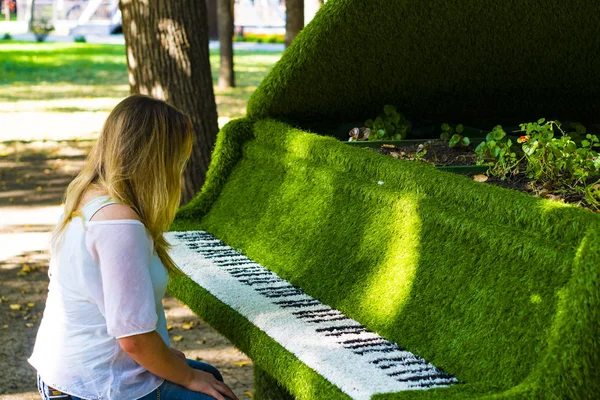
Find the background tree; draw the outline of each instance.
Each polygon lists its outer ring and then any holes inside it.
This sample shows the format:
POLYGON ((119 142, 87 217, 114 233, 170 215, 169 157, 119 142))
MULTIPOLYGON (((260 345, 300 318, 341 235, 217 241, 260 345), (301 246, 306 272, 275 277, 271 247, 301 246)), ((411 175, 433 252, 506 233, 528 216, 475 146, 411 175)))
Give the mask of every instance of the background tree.
POLYGON ((286 48, 288 47, 299 32, 303 29, 304 25, 304 0, 286 0, 286 25, 285 44, 286 48))
POLYGON ((234 25, 233 0, 218 0, 217 8, 219 40, 220 44, 220 64, 218 84, 219 88, 230 88, 235 86, 234 64, 233 57, 233 43, 234 25))
POLYGON ((174 2, 167 0, 121 0, 120 5, 123 17, 123 31, 125 39, 130 88, 131 93, 147 94, 166 101, 190 116, 194 124, 195 141, 192 155, 184 174, 182 202, 186 203, 194 196, 204 182, 210 159, 211 152, 218 132, 217 115, 209 58, 207 16, 206 0, 181 0, 174 2))

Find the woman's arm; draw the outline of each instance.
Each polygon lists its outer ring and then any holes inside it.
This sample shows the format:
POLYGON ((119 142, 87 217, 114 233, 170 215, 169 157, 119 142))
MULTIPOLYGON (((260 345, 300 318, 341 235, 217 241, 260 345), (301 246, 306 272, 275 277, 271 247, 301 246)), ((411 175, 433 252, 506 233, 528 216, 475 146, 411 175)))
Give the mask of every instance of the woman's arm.
POLYGON ((125 337, 118 339, 119 343, 125 352, 137 362, 152 373, 174 383, 178 384, 191 391, 200 392, 207 394, 218 400, 225 400, 225 395, 231 399, 237 400, 237 398, 230 388, 222 382, 218 380, 210 373, 194 369, 189 366, 185 360, 177 356, 164 342, 160 336, 156 331, 125 337))
MULTIPOLYGON (((156 323, 155 301, 149 275, 147 271, 150 260, 151 249, 147 248, 147 240, 144 228, 140 226, 127 226, 119 228, 115 225, 94 227, 88 231, 91 254, 99 261, 102 278, 102 290, 106 292, 98 302, 107 321, 107 332, 116 337, 120 345, 129 356, 152 373, 192 391, 205 393, 219 400, 225 400, 224 395, 234 400, 238 400, 229 387, 209 373, 191 368, 183 357, 170 349, 156 331, 152 330, 156 323)), ((129 207, 119 204, 113 204, 102 208, 92 217, 91 221, 134 219, 139 220, 137 214, 129 207)))

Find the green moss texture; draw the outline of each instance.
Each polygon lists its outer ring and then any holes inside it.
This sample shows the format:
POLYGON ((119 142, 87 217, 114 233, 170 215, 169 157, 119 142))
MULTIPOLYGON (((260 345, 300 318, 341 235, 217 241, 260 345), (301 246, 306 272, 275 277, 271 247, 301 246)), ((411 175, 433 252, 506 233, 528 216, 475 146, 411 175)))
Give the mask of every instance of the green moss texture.
POLYGON ((411 119, 474 124, 513 122, 517 123, 542 117, 597 123, 600 112, 600 12, 596 0, 508 0, 498 1, 478 0, 368 0, 330 0, 296 39, 250 99, 248 107, 248 117, 294 121, 300 124, 318 121, 359 121, 376 116, 386 104, 394 104, 411 119))
MULTIPOLYGON (((367 327, 428 360, 465 383, 451 388, 383 395, 379 399, 422 398, 594 398, 600 388, 600 217, 586 210, 473 181, 419 163, 395 159, 303 131, 273 120, 252 121, 245 119, 232 122, 221 131, 206 184, 194 201, 179 211, 173 230, 204 229, 304 290, 308 294, 358 320, 367 327)), ((249 355, 298 399, 342 399, 347 397, 246 320, 183 276, 173 280, 170 290, 249 355)))

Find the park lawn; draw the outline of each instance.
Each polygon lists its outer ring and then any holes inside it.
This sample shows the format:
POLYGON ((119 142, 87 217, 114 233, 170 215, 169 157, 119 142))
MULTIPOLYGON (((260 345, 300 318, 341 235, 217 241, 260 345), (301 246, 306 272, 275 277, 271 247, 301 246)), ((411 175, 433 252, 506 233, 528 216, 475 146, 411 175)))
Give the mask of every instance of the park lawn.
MULTIPOLYGON (((108 111, 121 99, 129 94, 128 77, 124 46, 80 43, 30 43, 0 40, 0 112, 56 112, 60 113, 108 111)), ((237 88, 225 90, 215 89, 219 117, 236 118, 245 115, 248 98, 281 55, 281 52, 259 52, 237 51, 235 58, 237 88)), ((216 83, 219 61, 218 51, 211 51, 211 63, 213 79, 216 83)))

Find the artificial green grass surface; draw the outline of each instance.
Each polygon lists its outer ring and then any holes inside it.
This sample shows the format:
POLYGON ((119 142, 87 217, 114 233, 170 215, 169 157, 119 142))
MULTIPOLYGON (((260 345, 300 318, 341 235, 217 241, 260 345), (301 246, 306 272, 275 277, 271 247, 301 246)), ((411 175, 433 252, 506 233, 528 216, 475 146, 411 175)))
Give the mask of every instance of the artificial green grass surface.
POLYGON ((510 122, 518 123, 543 117, 554 119, 598 122, 600 107, 600 39, 599 9, 596 0, 512 0, 491 2, 487 0, 427 0, 329 0, 295 40, 249 101, 248 116, 255 118, 268 117, 305 123, 319 121, 359 121, 375 117, 386 104, 394 104, 413 121, 424 120, 461 123, 477 126, 510 122))
MULTIPOLYGON (((419 163, 397 160, 341 143, 335 140, 296 130, 278 121, 241 119, 228 124, 219 135, 207 181, 200 194, 179 212, 173 230, 204 229, 316 298, 457 377, 464 384, 445 389, 382 395, 381 399, 413 398, 520 397, 590 398, 600 390, 600 246, 600 218, 589 211, 489 185, 481 184, 419 163)), ((171 290, 228 337, 298 398, 315 399, 344 398, 329 392, 326 385, 308 372, 295 376, 288 365, 277 361, 286 352, 231 312, 222 304, 207 309, 203 304, 211 296, 190 282, 171 290)))

